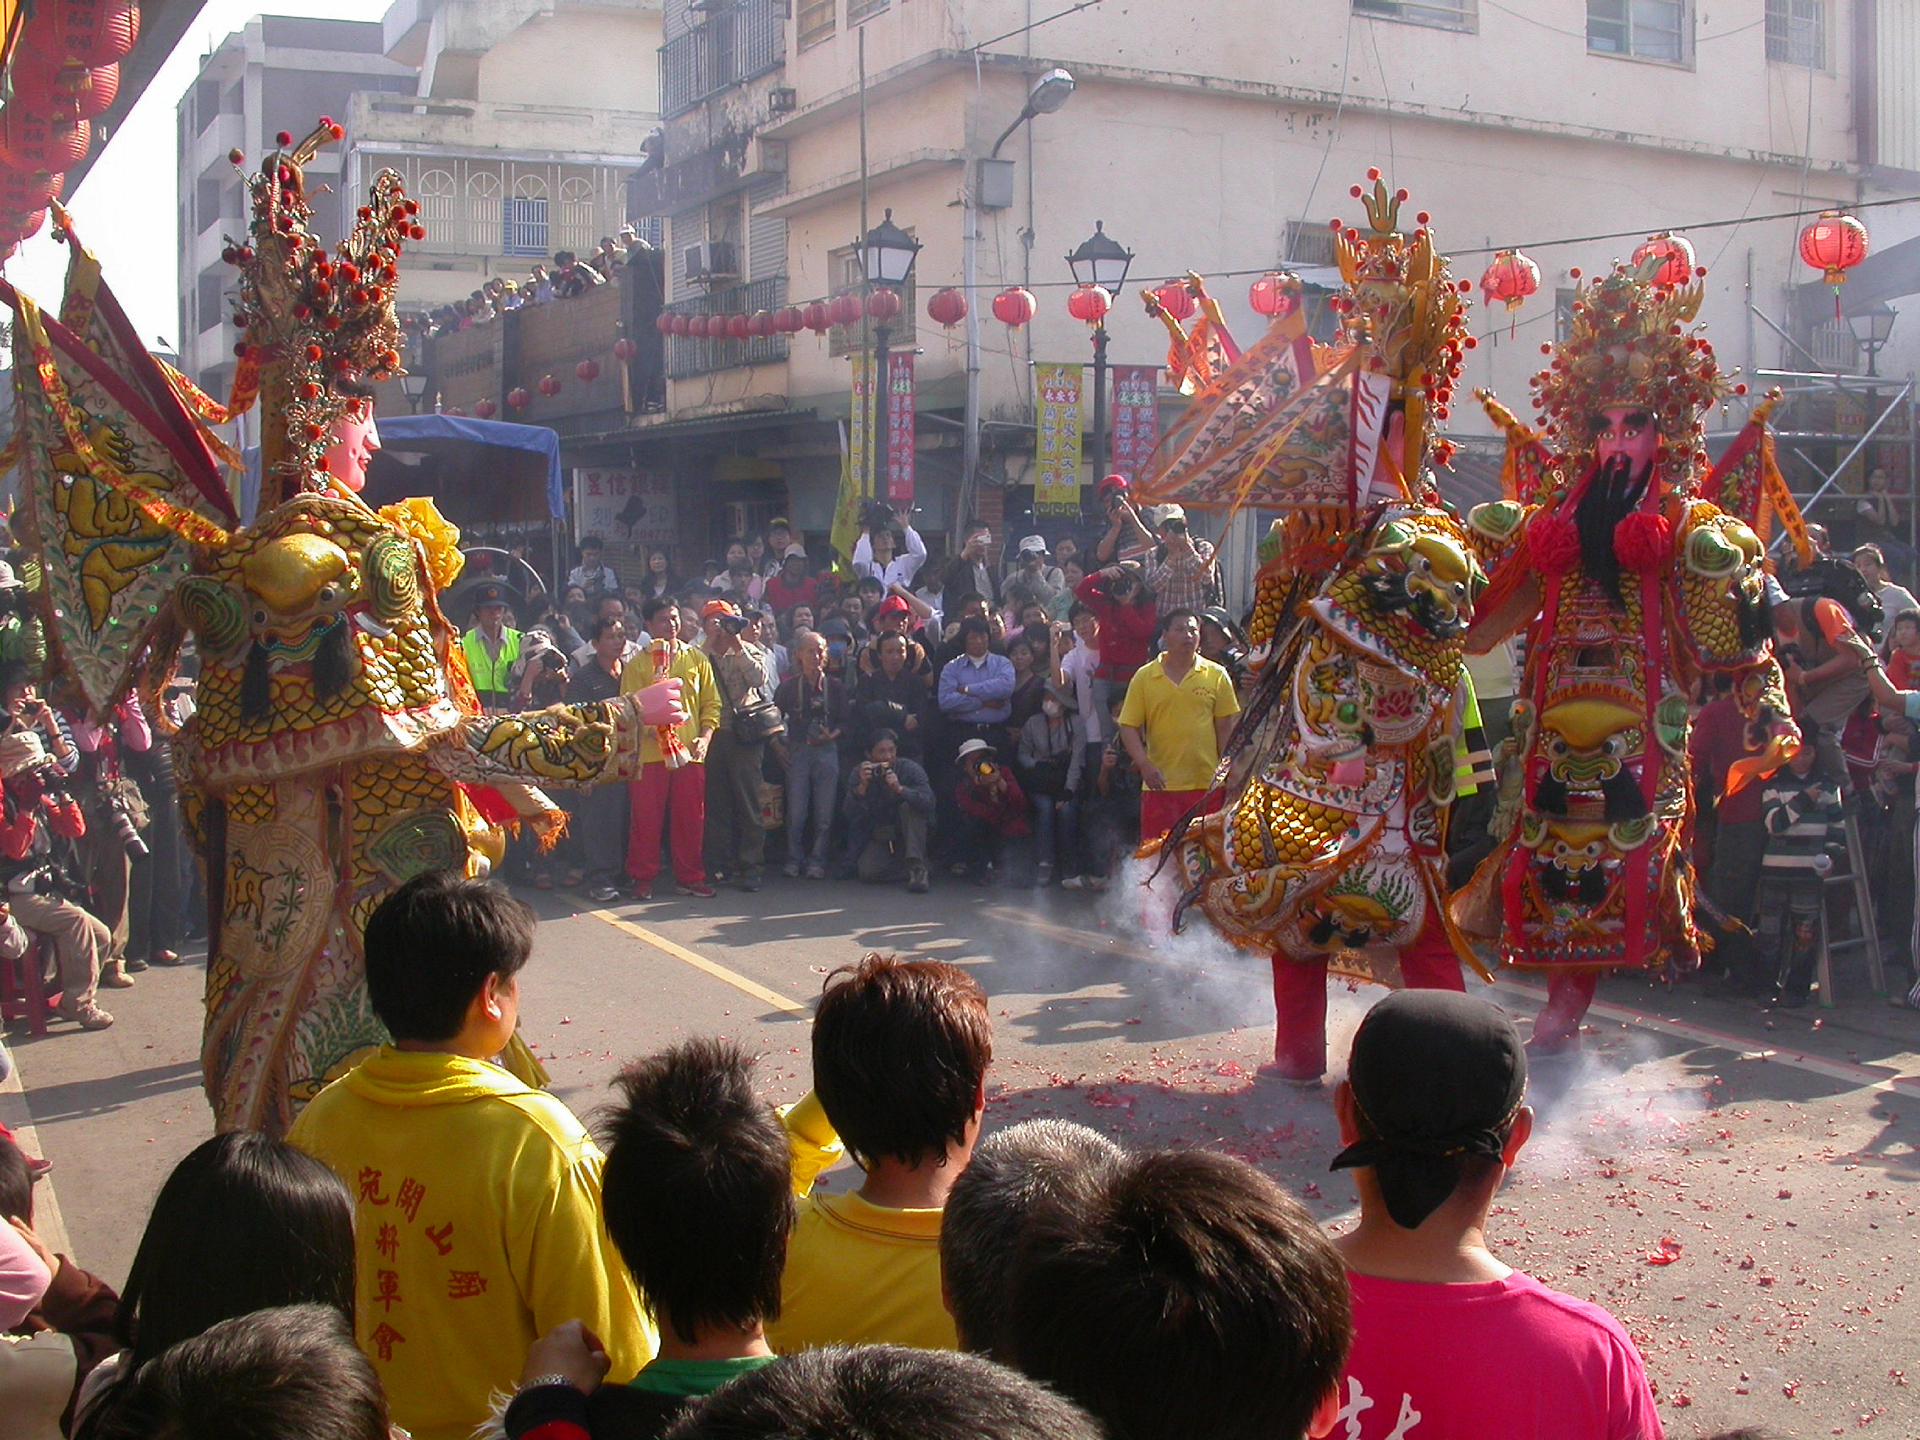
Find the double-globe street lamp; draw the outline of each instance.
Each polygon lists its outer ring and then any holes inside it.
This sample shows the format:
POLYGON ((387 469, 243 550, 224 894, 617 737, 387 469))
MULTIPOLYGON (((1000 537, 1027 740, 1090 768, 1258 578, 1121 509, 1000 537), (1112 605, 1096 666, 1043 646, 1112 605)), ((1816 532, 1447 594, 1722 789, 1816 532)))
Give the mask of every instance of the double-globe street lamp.
POLYGON ((1103 221, 1096 221, 1096 232, 1066 257, 1078 286, 1068 300, 1069 313, 1091 325, 1094 359, 1092 474, 1096 484, 1104 476, 1107 456, 1106 409, 1107 347, 1108 339, 1105 317, 1124 285, 1135 254, 1105 234, 1103 221))
POLYGON ((874 374, 870 390, 875 415, 867 433, 878 441, 870 445, 875 472, 867 489, 870 497, 880 496, 890 469, 891 431, 891 388, 888 359, 892 320, 903 312, 902 290, 910 277, 922 244, 892 222, 892 210, 888 208, 881 223, 870 229, 860 243, 861 266, 868 286, 867 313, 874 322, 874 374))

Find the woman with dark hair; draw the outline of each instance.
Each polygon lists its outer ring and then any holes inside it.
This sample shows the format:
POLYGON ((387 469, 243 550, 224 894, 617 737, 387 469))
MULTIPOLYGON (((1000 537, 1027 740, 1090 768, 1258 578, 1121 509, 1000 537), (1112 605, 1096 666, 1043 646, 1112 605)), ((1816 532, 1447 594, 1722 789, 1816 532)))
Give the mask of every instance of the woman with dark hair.
POLYGON ((644 598, 652 598, 656 596, 673 596, 680 582, 672 572, 668 554, 664 549, 656 547, 649 550, 640 586, 644 598))
POLYGON ((277 1306, 316 1302, 330 1306, 352 1323, 355 1277, 351 1199, 341 1182, 324 1164, 287 1143, 255 1132, 235 1131, 206 1140, 177 1165, 158 1194, 122 1292, 114 1329, 122 1351, 96 1368, 83 1391, 77 1414, 99 1401, 105 1386, 128 1384, 147 1361, 225 1319, 277 1306))
POLYGON ((1200 654, 1225 668, 1243 702, 1247 699, 1251 689, 1251 674, 1247 661, 1249 647, 1243 632, 1224 609, 1216 606, 1200 611, 1201 629, 1200 654))

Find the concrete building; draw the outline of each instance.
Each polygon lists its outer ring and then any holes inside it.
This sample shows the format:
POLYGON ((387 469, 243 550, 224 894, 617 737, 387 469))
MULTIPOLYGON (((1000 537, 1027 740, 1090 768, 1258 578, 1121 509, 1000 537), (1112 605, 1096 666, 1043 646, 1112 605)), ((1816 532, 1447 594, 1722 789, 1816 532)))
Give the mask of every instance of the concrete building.
MULTIPOLYGON (((241 176, 228 159, 236 148, 255 164, 281 130, 304 137, 322 114, 342 118, 355 91, 411 92, 415 71, 386 57, 380 24, 266 15, 252 19, 208 54, 177 108, 179 193, 178 208, 181 359, 184 371, 211 394, 225 395, 235 362, 226 296, 232 285, 231 269, 220 258, 227 236, 243 233, 248 209, 241 176)), ((310 171, 311 188, 332 187, 315 201, 321 234, 334 239, 340 234, 339 149, 324 150, 310 171)))
POLYGON ((641 144, 659 123, 657 51, 661 43, 661 0, 398 0, 383 21, 383 53, 419 77, 404 98, 374 90, 359 94, 347 109, 347 187, 358 194, 381 168, 395 168, 420 204, 427 233, 402 275, 401 306, 413 312, 464 299, 494 275, 524 281, 532 264, 567 249, 586 257, 627 220, 626 179, 643 162, 641 144))
MULTIPOLYGON (((1752 369, 1859 369, 1863 355, 1794 251, 1800 220, 1762 216, 1857 205, 1882 246, 1920 231, 1920 206, 1877 208, 1920 186, 1920 142, 1910 78, 1920 71, 1920 0, 1750 0, 1702 19, 1691 0, 1544 0, 1520 10, 1468 0, 1355 0, 1328 8, 1217 0, 1175 23, 1161 6, 1069 12, 1017 0, 748 0, 666 0, 661 57, 662 144, 632 190, 635 212, 665 217, 670 311, 689 314, 769 311, 858 288, 855 238, 887 212, 924 246, 891 343, 918 349, 918 519, 936 534, 977 516, 1012 534, 1027 528, 1033 454, 1031 361, 1091 359, 1087 327, 1067 316, 1068 253, 1103 224, 1136 258, 1108 325, 1112 363, 1155 364, 1165 352, 1165 333, 1142 312, 1138 289, 1191 269, 1210 276, 1236 334, 1257 333, 1246 287, 1262 270, 1283 265, 1324 281, 1329 217, 1360 218, 1347 188, 1375 164, 1428 213, 1460 279, 1476 280, 1494 250, 1519 244, 1541 265, 1542 291, 1513 317, 1476 313, 1480 344, 1463 379, 1526 409, 1528 378, 1564 318, 1576 271, 1603 268, 1653 231, 1687 232, 1710 271, 1704 314, 1725 363, 1752 369), (1020 113, 1031 81, 1061 65, 1079 82, 1064 110, 1035 118, 1005 140, 1001 195, 977 194, 978 163, 1020 113), (977 344, 926 320, 923 297, 961 282, 967 217, 975 216, 977 344), (979 377, 982 463, 961 496, 963 398, 970 369, 979 377), (1023 284, 1040 300, 1035 322, 1011 332, 986 313, 993 294, 1023 284)), ((840 466, 837 422, 849 414, 849 352, 865 335, 855 329, 665 341, 666 411, 611 417, 580 461, 671 470, 691 547, 702 551, 778 512, 815 535, 828 527, 840 466)), ((1909 320, 1877 360, 1880 372, 1905 374, 1920 354, 1920 320, 1909 320)), ((1458 405, 1452 428, 1469 441, 1489 433, 1475 406, 1458 405)))

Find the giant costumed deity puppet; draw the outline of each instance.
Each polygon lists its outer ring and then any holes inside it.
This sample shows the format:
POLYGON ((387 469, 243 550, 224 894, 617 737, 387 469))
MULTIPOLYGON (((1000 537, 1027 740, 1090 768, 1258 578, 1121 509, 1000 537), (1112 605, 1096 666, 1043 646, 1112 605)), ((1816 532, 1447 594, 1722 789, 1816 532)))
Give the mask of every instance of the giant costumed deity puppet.
POLYGON ((1203 387, 1158 454, 1143 497, 1232 512, 1248 504, 1283 512, 1263 544, 1249 636, 1262 660, 1258 690, 1233 734, 1203 812, 1174 828, 1161 850, 1183 889, 1174 918, 1198 909, 1231 943, 1271 955, 1277 1020, 1274 1067, 1285 1079, 1317 1084, 1326 1066, 1327 974, 1432 988, 1463 989, 1462 963, 1485 973, 1451 923, 1445 903, 1445 813, 1455 792, 1457 715, 1470 693, 1463 663, 1465 634, 1485 579, 1458 520, 1442 503, 1429 470, 1468 338, 1462 298, 1422 214, 1409 234, 1400 231, 1401 194, 1390 194, 1373 171, 1365 228, 1342 228, 1335 243, 1343 280, 1341 335, 1328 347, 1307 338, 1297 283, 1270 332, 1203 387))
MULTIPOLYGON (((302 169, 340 129, 325 120, 305 141, 284 140, 250 179, 252 225, 227 253, 238 272, 239 374, 229 406, 218 406, 143 349, 64 218, 74 255, 60 320, 13 292, 26 540, 42 562, 45 612, 59 670, 87 710, 103 714, 132 686, 151 696, 170 674, 186 631, 200 652, 196 713, 173 739, 186 827, 205 867, 211 919, 202 1071, 218 1127, 283 1132, 306 1099, 386 1037, 367 1000, 361 944, 366 917, 393 888, 428 868, 485 873, 515 823, 552 835, 561 814, 542 789, 623 779, 636 770, 643 729, 678 718, 677 681, 610 702, 483 716, 437 596, 459 573, 458 532, 421 498, 373 511, 355 493, 371 446, 371 385, 400 372, 394 297, 401 246, 424 234, 395 174, 383 172, 337 250, 314 238, 302 169), (258 518, 240 525, 218 462, 234 460, 209 427, 258 400, 263 418, 258 518)), ((537 1084, 538 1064, 519 1041, 503 1062, 537 1084)))
POLYGON ((1524 631, 1527 657, 1512 719, 1522 773, 1518 821, 1454 902, 1461 927, 1497 942, 1504 963, 1548 975, 1549 999, 1535 1021, 1532 1045, 1548 1053, 1574 1042, 1600 973, 1612 968, 1695 968, 1702 948, 1686 845, 1694 811, 1687 751, 1690 700, 1704 673, 1725 675, 1760 741, 1729 783, 1736 788, 1780 765, 1798 743, 1771 643, 1763 540, 1775 512, 1807 556, 1804 527, 1774 463, 1763 401, 1715 468, 1707 465, 1702 416, 1732 390, 1695 323, 1703 294, 1699 275, 1650 242, 1636 264, 1619 266, 1579 288, 1568 333, 1533 386, 1544 429, 1538 434, 1483 395, 1509 440, 1501 500, 1474 508, 1468 534, 1492 581, 1467 638, 1477 652, 1524 631))

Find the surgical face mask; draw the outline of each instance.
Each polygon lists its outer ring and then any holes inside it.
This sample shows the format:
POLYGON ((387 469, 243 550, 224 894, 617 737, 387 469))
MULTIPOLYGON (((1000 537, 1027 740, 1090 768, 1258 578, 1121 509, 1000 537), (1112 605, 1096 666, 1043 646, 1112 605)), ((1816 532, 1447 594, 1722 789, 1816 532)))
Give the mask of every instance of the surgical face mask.
POLYGON ((1063 708, 1059 702, 1049 699, 1043 701, 1041 708, 1045 716, 1050 719, 1057 719, 1063 714, 1063 708))
POLYGON ((831 656, 837 659, 842 657, 846 654, 848 647, 847 641, 835 638, 829 641, 829 652, 831 656))

